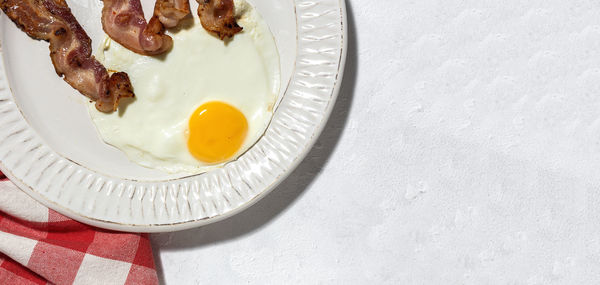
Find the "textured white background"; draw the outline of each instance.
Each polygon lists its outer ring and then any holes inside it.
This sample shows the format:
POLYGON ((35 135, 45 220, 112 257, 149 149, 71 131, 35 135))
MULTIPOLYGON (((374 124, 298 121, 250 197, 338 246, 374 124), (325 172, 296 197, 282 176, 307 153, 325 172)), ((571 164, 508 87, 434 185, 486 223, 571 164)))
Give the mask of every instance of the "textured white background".
POLYGON ((229 220, 186 232, 152 236, 163 282, 170 284, 294 284, 591 284, 600 282, 600 94, 600 2, 577 0, 377 0, 349 0, 349 54, 343 88, 331 119, 317 145, 292 176, 259 204, 229 220))

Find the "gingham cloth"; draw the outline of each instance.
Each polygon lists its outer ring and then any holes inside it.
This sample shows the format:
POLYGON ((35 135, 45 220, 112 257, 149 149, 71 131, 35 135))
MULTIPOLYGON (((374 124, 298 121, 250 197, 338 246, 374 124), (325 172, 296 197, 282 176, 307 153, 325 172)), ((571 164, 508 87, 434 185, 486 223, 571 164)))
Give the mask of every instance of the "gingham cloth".
POLYGON ((135 234, 114 232, 91 227, 69 219, 41 205, 19 190, 0 173, 0 284, 158 284, 157 276, 150 244, 147 234, 135 234))

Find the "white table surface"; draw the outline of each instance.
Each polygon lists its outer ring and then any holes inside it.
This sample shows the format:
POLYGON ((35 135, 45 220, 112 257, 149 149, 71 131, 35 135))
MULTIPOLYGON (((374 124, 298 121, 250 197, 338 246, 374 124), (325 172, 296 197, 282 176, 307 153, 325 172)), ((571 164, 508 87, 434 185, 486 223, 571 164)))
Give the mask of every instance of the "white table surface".
POLYGON ((152 236, 161 280, 167 284, 591 284, 600 282, 600 95, 600 2, 591 0, 377 0, 348 0, 350 46, 343 88, 330 121, 314 149, 296 171, 269 196, 250 209, 226 221, 190 231, 152 236))

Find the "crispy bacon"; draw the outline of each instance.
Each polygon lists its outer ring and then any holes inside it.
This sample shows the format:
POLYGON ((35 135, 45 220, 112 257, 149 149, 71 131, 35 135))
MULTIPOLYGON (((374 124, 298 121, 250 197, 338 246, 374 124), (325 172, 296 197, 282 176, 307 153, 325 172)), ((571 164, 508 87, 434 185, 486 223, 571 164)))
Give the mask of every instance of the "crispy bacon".
MULTIPOLYGON (((103 0, 104 4, 102 12, 102 23, 104 31, 113 39, 125 47, 137 53, 145 55, 156 55, 161 54, 169 50, 173 44, 172 38, 165 34, 165 28, 171 28, 177 26, 179 22, 190 14, 189 0, 155 0, 154 15, 147 24, 145 20, 140 0, 103 0)), ((222 39, 232 37, 243 29, 237 24, 234 14, 234 5, 233 0, 197 0, 199 4, 198 13, 203 27, 208 31, 217 35, 222 39)))
POLYGON ((157 16, 160 22, 167 28, 171 28, 177 26, 181 20, 188 16, 191 12, 188 0, 156 0, 154 11, 154 16, 157 16))
POLYGON ((50 54, 56 73, 74 88, 96 102, 96 107, 99 111, 106 112, 115 111, 121 98, 134 96, 130 81, 126 73, 119 72, 109 75, 105 67, 92 56, 91 40, 72 14, 70 9, 64 0, 0 0, 0 7, 9 18, 22 30, 34 39, 48 41, 50 45, 50 54))
POLYGON ((173 41, 171 37, 165 34, 165 28, 155 14, 147 24, 144 16, 140 0, 103 0, 104 4, 102 12, 102 23, 104 31, 114 40, 125 47, 137 53, 145 55, 155 55, 163 53, 169 50, 173 46, 173 41))
POLYGON ((234 4, 233 0, 196 0, 199 4, 198 13, 202 25, 206 30, 215 34, 222 40, 228 37, 232 37, 244 29, 237 24, 234 13, 234 4))

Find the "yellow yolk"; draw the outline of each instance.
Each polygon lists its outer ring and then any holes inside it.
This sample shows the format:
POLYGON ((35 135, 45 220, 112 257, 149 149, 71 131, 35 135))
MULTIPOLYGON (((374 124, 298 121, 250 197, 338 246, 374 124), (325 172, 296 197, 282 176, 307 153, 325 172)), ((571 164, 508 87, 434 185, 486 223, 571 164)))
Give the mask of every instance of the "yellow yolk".
POLYGON ((189 127, 188 148, 191 154, 198 160, 208 163, 217 163, 225 161, 233 156, 241 147, 248 133, 248 124, 246 118, 239 110, 232 106, 223 102, 213 101, 204 104, 197 108, 189 120, 189 127))

